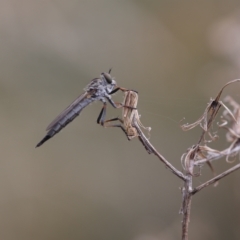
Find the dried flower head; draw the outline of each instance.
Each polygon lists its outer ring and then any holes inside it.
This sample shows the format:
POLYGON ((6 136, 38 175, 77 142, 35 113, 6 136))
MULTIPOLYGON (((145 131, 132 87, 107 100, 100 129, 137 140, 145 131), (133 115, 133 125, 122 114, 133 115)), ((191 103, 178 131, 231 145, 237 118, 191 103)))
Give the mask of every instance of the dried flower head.
POLYGON ((199 142, 201 142, 206 132, 208 132, 213 141, 214 139, 215 141, 216 136, 213 136, 209 131, 210 128, 213 122, 216 117, 219 110, 222 105, 225 109, 234 120, 236 121, 235 117, 234 116, 231 112, 225 105, 222 101, 219 100, 224 89, 224 88, 233 83, 238 82, 240 81, 240 79, 236 79, 231 81, 230 81, 224 85, 220 91, 219 92, 215 99, 211 99, 206 108, 203 114, 198 120, 191 124, 184 124, 180 127, 185 131, 190 130, 199 125, 203 130, 204 131, 201 137, 199 142))
POLYGON ((232 108, 232 114, 236 120, 234 121, 232 117, 230 115, 229 117, 229 112, 225 110, 223 113, 223 123, 225 122, 224 126, 223 124, 222 126, 228 129, 227 136, 226 134, 227 140, 227 141, 231 142, 235 140, 236 138, 240 138, 240 106, 232 97, 228 96, 226 96, 224 100, 224 102, 228 103, 232 108), (228 123, 231 124, 231 127, 225 127, 228 123))
POLYGON ((232 111, 230 116, 229 111, 224 110, 222 118, 222 124, 219 126, 227 130, 226 137, 227 141, 232 143, 231 144, 227 149, 226 149, 222 151, 222 154, 226 155, 226 161, 230 163, 234 162, 236 157, 238 154, 240 150, 240 106, 232 97, 228 96, 223 100, 227 103, 232 107, 232 111), (235 120, 233 120, 232 115, 233 115, 235 120), (228 124, 232 125, 229 128, 228 124), (230 160, 231 157, 234 160, 230 160))
POLYGON ((182 155, 181 160, 181 161, 183 168, 185 171, 193 176, 197 176, 196 177, 200 175, 200 172, 196 173, 194 173, 194 163, 198 158, 199 145, 193 145, 192 147, 187 150, 187 152, 182 155))
POLYGON ((194 173, 194 167, 199 167, 201 170, 201 168, 204 162, 205 163, 207 163, 213 174, 216 175, 216 173, 210 161, 212 159, 218 157, 216 156, 220 156, 221 152, 217 150, 211 148, 205 145, 204 146, 200 146, 199 144, 193 146, 189 149, 188 149, 187 153, 183 154, 181 160, 182 164, 184 169, 193 176, 195 176, 195 177, 200 175, 200 170, 198 173, 194 173), (202 162, 200 161, 205 160, 202 164, 202 162))

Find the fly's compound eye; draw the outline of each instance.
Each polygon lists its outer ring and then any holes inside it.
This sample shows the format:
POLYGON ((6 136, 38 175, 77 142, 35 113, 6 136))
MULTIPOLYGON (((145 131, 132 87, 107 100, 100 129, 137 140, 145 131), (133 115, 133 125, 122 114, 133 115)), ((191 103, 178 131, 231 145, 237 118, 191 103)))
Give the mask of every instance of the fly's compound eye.
POLYGON ((102 74, 106 80, 107 82, 107 83, 111 84, 112 82, 112 78, 110 74, 108 73, 102 73, 102 74))

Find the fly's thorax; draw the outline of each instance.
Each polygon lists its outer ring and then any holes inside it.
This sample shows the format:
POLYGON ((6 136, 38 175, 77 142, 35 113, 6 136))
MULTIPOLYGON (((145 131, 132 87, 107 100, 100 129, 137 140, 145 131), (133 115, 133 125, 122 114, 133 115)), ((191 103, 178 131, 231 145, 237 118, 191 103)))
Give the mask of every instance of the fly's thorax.
POLYGON ((84 92, 85 90, 86 92, 94 89, 97 89, 103 85, 104 85, 104 84, 101 78, 95 78, 84 88, 84 92))
POLYGON ((114 89, 116 85, 116 81, 113 79, 109 73, 102 73, 99 78, 96 78, 91 81, 85 88, 85 92, 92 92, 93 90, 94 94, 91 96, 96 99, 95 100, 100 98, 102 97, 109 96, 109 93, 114 89))

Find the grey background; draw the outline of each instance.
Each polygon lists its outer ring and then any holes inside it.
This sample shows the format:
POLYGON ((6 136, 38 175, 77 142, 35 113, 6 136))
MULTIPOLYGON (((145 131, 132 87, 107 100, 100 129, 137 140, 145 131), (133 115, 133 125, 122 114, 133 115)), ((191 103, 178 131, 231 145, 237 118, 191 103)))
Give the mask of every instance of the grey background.
MULTIPOLYGON (((104 129, 95 123, 101 108, 101 103, 95 103, 83 111, 81 115, 65 129, 38 149, 33 148, 44 135, 46 126, 69 104, 81 93, 90 80, 112 67, 112 73, 119 85, 139 91, 139 110, 143 124, 152 127, 151 140, 156 147, 174 166, 181 168, 180 157, 186 149, 197 141, 200 131, 181 132, 179 121, 184 117, 190 122, 198 118, 201 114, 210 98, 215 96, 222 85, 228 81, 240 77, 240 18, 240 1, 203 0, 199 1, 95 0, 67 0, 32 1, 26 0, 0 0, 0 108, 1 135, 0 186, 0 239, 7 240, 77 239, 132 240, 180 239, 181 217, 178 213, 181 203, 180 187, 182 183, 174 176, 153 156, 149 156, 136 138, 130 143, 119 129, 104 129)), ((240 239, 239 222, 240 218, 239 205, 240 196, 239 187, 239 171, 220 182, 218 188, 208 187, 193 198, 190 228, 190 239, 240 239)), ((228 87, 223 95, 229 94, 239 101, 239 85, 228 87)), ((195 179, 195 186, 213 176, 208 168, 204 168, 203 177, 195 179)), ((214 166, 219 173, 230 166, 223 160, 214 166)), ((108 118, 119 116, 122 112, 108 106, 108 118)), ((113 97, 118 101, 122 101, 122 96, 120 92, 113 97)), ((226 146, 223 141, 219 148, 226 146)))

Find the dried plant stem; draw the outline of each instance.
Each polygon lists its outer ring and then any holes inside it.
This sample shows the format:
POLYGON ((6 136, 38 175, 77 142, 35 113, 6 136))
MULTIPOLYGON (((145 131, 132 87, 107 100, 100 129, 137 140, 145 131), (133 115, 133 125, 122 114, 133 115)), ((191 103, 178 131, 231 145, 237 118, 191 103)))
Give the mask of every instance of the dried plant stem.
MULTIPOLYGON (((189 174, 184 175, 183 173, 178 170, 161 155, 150 142, 149 140, 144 134, 138 124, 137 120, 133 117, 133 125, 136 129, 139 135, 139 137, 146 149, 148 149, 155 155, 164 163, 166 167, 170 169, 172 173, 184 181, 184 186, 182 189, 183 201, 181 211, 182 215, 183 213, 182 226, 182 240, 188 240, 188 236, 189 228, 190 217, 191 203, 193 195, 198 192, 202 189, 212 184, 216 183, 216 182, 224 177, 240 168, 240 163, 231 168, 208 181, 193 189, 192 188, 192 179, 193 175, 189 174)), ((216 159, 220 158, 216 155, 216 159)))
POLYGON ((142 143, 144 144, 146 149, 150 149, 152 153, 158 157, 160 161, 162 161, 169 170, 175 175, 184 181, 186 180, 186 178, 183 173, 178 170, 169 162, 158 152, 150 142, 146 136, 144 134, 139 126, 136 118, 134 116, 133 121, 133 126, 136 128, 142 143))
POLYGON ((202 184, 192 190, 191 194, 193 195, 201 190, 206 187, 217 182, 219 180, 232 173, 240 168, 240 163, 222 173, 213 178, 202 184))
MULTIPOLYGON (((153 154, 157 156, 172 173, 184 181, 184 186, 182 189, 182 200, 183 198, 182 207, 180 213, 183 215, 182 220, 182 240, 188 240, 189 226, 190 219, 191 203, 193 195, 195 194, 204 188, 210 185, 215 183, 226 176, 232 173, 240 168, 240 163, 220 174, 206 182, 197 187, 193 189, 192 186, 192 180, 193 176, 190 173, 184 174, 178 170, 160 154, 150 142, 148 138, 144 134, 141 129, 134 115, 132 120, 132 124, 136 129, 140 140, 145 147, 148 152, 153 154)), ((201 160, 195 162, 194 165, 202 164, 210 160, 216 160, 220 158, 225 155, 223 150, 222 154, 217 155, 212 157, 201 160)), ((231 154, 237 151, 233 148, 232 150, 225 153, 231 154)))
POLYGON ((190 219, 190 215, 191 205, 192 196, 191 192, 192 188, 192 176, 191 174, 187 174, 186 179, 184 183, 184 187, 182 189, 183 201, 181 210, 180 214, 181 212, 183 214, 182 227, 182 240, 188 240, 188 231, 190 219))
POLYGON ((123 108, 123 120, 117 118, 106 121, 107 122, 114 120, 119 120, 123 125, 110 125, 120 127, 127 136, 129 140, 137 136, 149 154, 153 153, 170 171, 184 182, 182 189, 182 206, 180 212, 182 215, 182 240, 188 240, 190 217, 192 197, 199 191, 208 186, 215 183, 226 176, 232 173, 240 168, 240 163, 218 175, 202 184, 197 187, 193 188, 193 177, 200 176, 200 173, 194 174, 194 167, 201 166, 207 163, 210 167, 213 173, 216 174, 211 164, 211 161, 226 157, 226 161, 230 162, 229 158, 234 157, 240 152, 240 108, 237 104, 234 114, 219 100, 223 90, 229 84, 236 82, 240 82, 240 78, 229 82, 222 88, 215 99, 212 99, 205 110, 203 115, 193 124, 186 124, 182 126, 183 130, 189 130, 199 125, 200 125, 203 130, 197 145, 193 145, 181 158, 185 170, 185 174, 178 170, 157 151, 143 132, 142 129, 151 129, 144 127, 141 123, 137 108, 138 95, 137 92, 130 91, 125 94, 125 99, 123 105, 132 107, 132 109, 128 108, 123 108), (223 106, 228 115, 230 115, 234 122, 232 128, 226 127, 228 121, 224 118, 223 123, 217 126, 224 127, 229 131, 227 139, 233 142, 231 144, 227 149, 221 151, 208 147, 207 143, 217 139, 217 135, 212 135, 210 130, 215 118, 221 106, 223 106), (210 136, 211 140, 206 142, 205 138, 206 133, 210 136), (200 145, 203 141, 204 145, 200 145))
POLYGON ((133 126, 136 128, 142 143, 144 144, 146 149, 150 149, 152 153, 156 155, 159 159, 161 161, 165 164, 165 166, 171 170, 171 172, 184 181, 184 186, 182 190, 183 197, 183 201, 181 211, 182 215, 183 213, 182 228, 182 240, 188 240, 188 230, 190 219, 191 202, 192 196, 191 192, 192 190, 192 175, 190 174, 185 175, 168 162, 154 147, 146 137, 139 126, 135 118, 133 118, 133 126))

